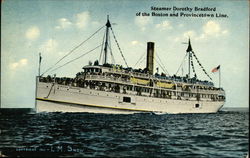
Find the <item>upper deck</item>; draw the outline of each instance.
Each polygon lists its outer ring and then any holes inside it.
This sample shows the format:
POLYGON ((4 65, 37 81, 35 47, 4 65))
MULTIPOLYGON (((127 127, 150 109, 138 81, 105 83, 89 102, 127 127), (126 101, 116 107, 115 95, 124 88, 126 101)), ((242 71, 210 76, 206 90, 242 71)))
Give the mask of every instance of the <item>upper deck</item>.
POLYGON ((140 79, 149 80, 159 81, 163 82, 176 84, 179 85, 194 85, 201 86, 205 88, 215 88, 213 83, 208 81, 202 81, 195 78, 191 78, 176 76, 166 76, 165 74, 161 74, 161 75, 156 73, 155 75, 151 75, 148 73, 143 72, 139 70, 127 69, 121 68, 118 66, 107 67, 98 65, 93 65, 95 66, 87 66, 83 67, 84 71, 82 74, 89 75, 101 75, 123 77, 123 78, 128 77, 132 77, 140 79))
POLYGON ((201 81, 194 78, 190 78, 174 76, 151 75, 147 73, 136 72, 132 70, 122 69, 118 67, 114 66, 115 67, 108 67, 100 66, 94 65, 96 66, 87 66, 83 67, 84 70, 78 77, 88 81, 106 82, 111 83, 124 85, 131 86, 138 86, 146 88, 164 89, 169 90, 183 92, 197 93, 198 90, 200 92, 198 93, 211 94, 216 94, 225 95, 224 89, 220 88, 216 88, 212 82, 205 81, 201 81))

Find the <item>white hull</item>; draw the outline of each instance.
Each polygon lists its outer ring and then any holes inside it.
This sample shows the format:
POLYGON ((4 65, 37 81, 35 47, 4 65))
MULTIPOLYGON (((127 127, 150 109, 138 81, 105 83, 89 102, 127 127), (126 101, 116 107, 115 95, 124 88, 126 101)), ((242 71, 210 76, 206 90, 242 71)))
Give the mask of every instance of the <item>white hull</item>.
POLYGON ((101 91, 98 90, 67 86, 63 85, 56 85, 51 89, 52 84, 48 83, 38 82, 37 87, 37 100, 36 104, 37 108, 37 112, 80 112, 103 113, 130 113, 143 112, 166 113, 172 114, 185 113, 215 113, 223 106, 224 102, 222 101, 199 101, 191 100, 193 101, 186 100, 168 99, 148 97, 144 96, 130 95, 118 93, 101 91), (131 103, 122 102, 123 97, 131 97, 131 103), (199 107, 194 106, 199 103, 199 107), (49 91, 50 95, 48 97, 49 91))

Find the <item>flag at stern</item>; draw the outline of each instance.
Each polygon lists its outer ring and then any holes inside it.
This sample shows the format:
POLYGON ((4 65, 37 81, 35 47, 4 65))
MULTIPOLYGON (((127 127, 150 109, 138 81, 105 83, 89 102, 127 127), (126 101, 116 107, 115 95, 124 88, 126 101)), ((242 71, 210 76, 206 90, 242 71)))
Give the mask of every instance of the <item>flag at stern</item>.
POLYGON ((220 65, 212 69, 213 74, 214 73, 218 71, 219 71, 220 67, 220 65))

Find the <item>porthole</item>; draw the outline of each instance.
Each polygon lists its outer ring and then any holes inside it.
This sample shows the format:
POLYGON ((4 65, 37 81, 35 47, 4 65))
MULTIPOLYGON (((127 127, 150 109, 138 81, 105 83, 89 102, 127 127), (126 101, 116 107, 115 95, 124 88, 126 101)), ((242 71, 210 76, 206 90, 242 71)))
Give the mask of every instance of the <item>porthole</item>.
POLYGON ((195 108, 199 108, 200 106, 200 104, 195 104, 195 108))

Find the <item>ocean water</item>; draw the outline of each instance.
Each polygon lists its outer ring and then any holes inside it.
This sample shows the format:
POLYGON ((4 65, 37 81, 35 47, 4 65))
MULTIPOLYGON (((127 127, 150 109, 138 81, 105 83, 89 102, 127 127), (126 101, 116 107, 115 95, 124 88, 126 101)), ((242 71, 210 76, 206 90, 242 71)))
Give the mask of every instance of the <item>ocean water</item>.
POLYGON ((184 157, 197 158, 245 158, 248 152, 249 144, 249 112, 242 110, 226 110, 213 114, 186 114, 174 115, 166 114, 162 115, 148 114, 128 114, 130 115, 79 113, 46 113, 14 115, 9 114, 0 116, 0 148, 1 154, 8 156, 29 156, 36 157, 55 156, 106 157, 170 157, 180 158, 184 157))

